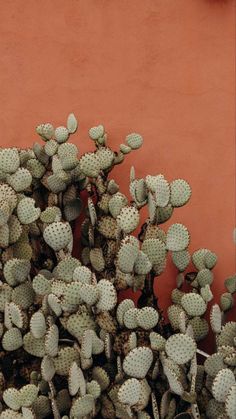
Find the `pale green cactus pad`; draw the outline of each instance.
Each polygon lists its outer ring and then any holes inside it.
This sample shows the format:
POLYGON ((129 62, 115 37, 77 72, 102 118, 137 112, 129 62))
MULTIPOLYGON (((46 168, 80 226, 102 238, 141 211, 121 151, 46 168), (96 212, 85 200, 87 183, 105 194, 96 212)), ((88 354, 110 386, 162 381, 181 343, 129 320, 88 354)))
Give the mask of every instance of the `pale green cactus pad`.
POLYGON ((182 396, 184 389, 182 384, 176 373, 171 369, 164 363, 164 367, 163 369, 168 381, 170 389, 172 392, 180 396, 182 396))
POLYGON ((143 139, 141 135, 136 133, 130 133, 126 138, 127 145, 132 149, 134 150, 137 149, 141 147, 143 143, 143 139))
POLYGON ((146 254, 147 254, 148 258, 154 267, 155 266, 159 266, 165 261, 166 255, 166 248, 164 243, 159 239, 150 239, 152 238, 144 240, 142 247, 142 251, 146 254))
POLYGON ((116 317, 118 321, 121 326, 124 324, 124 316, 125 312, 129 310, 130 309, 135 307, 133 300, 129 299, 124 299, 118 306, 117 308, 116 317))
POLYGON ((94 398, 92 395, 88 394, 85 395, 76 399, 72 406, 70 414, 71 417, 83 418, 85 416, 89 414, 93 411, 94 407, 94 398))
POLYGON ((118 393, 118 398, 121 403, 130 405, 130 406, 134 405, 139 402, 140 392, 141 388, 140 383, 136 378, 132 378, 127 380, 121 386, 118 393))
POLYGON ((204 364, 204 366, 206 373, 210 375, 211 377, 215 377, 219 371, 226 367, 226 366, 223 360, 223 356, 218 353, 215 353, 207 358, 204 364))
POLYGON ((75 396, 78 392, 79 391, 82 396, 86 394, 86 384, 83 372, 79 367, 76 362, 73 362, 69 370, 68 385, 69 391, 72 396, 75 396))
POLYGON ((36 339, 41 338, 45 335, 46 331, 46 321, 44 316, 42 312, 40 311, 38 311, 33 314, 30 320, 30 329, 31 333, 36 339))
POLYGON ((104 135, 105 131, 105 130, 103 125, 100 125, 90 128, 89 133, 90 138, 93 140, 97 140, 104 135))
POLYGON ((25 168, 18 168, 16 172, 8 177, 7 176, 7 180, 10 186, 17 192, 21 192, 29 188, 31 184, 32 180, 32 176, 30 172, 25 168))
POLYGON ((122 208, 118 216, 117 217, 117 221, 118 227, 122 230, 127 234, 131 233, 132 232, 138 227, 139 221, 140 219, 138 210, 134 207, 129 207, 127 206, 122 208))
POLYGON ((32 405, 36 399, 38 394, 39 389, 35 385, 31 384, 29 384, 21 388, 20 393, 20 402, 22 407, 28 407, 32 405))
POLYGON ((193 339, 189 336, 179 333, 168 338, 165 345, 165 349, 168 356, 178 364, 184 364, 191 360, 194 355, 196 351, 196 344, 193 339))
POLYGON ((235 377, 233 373, 230 369, 226 368, 224 368, 217 373, 214 379, 212 387, 212 393, 216 400, 220 402, 225 402, 228 393, 230 389, 234 384, 235 386, 235 377))
POLYGON ((4 149, 0 150, 0 170, 6 173, 15 173, 19 167, 20 163, 19 155, 17 149, 13 148, 6 148, 8 149, 4 149))
POLYGON ((34 336, 29 332, 24 335, 23 342, 24 347, 25 351, 34 356, 42 358, 45 354, 45 339, 43 338, 34 338, 34 336))
POLYGON ((207 307, 205 302, 203 298, 198 294, 194 293, 189 293, 182 296, 181 301, 181 305, 189 316, 200 316, 204 314, 206 310, 207 307))
POLYGON ((20 409, 21 405, 21 401, 20 394, 18 390, 13 388, 8 388, 10 389, 5 390, 3 394, 3 399, 7 406, 16 411, 20 409))
POLYGON ((79 362, 79 355, 78 351, 74 348, 69 347, 59 348, 58 354, 54 359, 53 357, 54 366, 57 374, 60 375, 64 376, 69 374, 69 369, 73 362, 79 362))
POLYGON ((178 223, 177 224, 173 224, 168 230, 167 235, 167 241, 166 243, 168 250, 175 251, 180 251, 184 250, 188 247, 190 238, 189 235, 187 228, 183 225, 178 223))
POLYGON ((19 219, 22 224, 29 224, 35 221, 39 218, 40 214, 41 213, 40 208, 35 208, 35 203, 34 199, 30 198, 24 198, 18 203, 17 210, 17 215, 19 219))
POLYGON ((46 227, 43 234, 45 242, 56 251, 66 248, 69 245, 73 238, 72 237, 72 232, 69 223, 55 222, 46 227))
POLYGON ((54 365, 53 360, 50 356, 46 355, 45 355, 42 360, 41 365, 41 370, 42 378, 46 381, 51 381, 56 373, 54 365))
POLYGON ((92 378, 98 382, 102 391, 103 391, 109 387, 110 381, 108 373, 101 367, 97 366, 92 369, 92 378))
POLYGON ((230 310, 233 306, 234 304, 234 300, 232 294, 228 292, 221 294, 220 302, 220 306, 222 310, 222 311, 226 311, 230 310))
POLYGON ((101 388, 99 384, 96 380, 91 380, 93 381, 87 382, 86 386, 86 390, 87 394, 91 394, 94 398, 94 399, 98 399, 100 397, 101 393, 101 388))
POLYGON ((76 118, 74 114, 75 113, 70 113, 67 119, 67 128, 70 134, 71 134, 75 133, 78 127, 78 123, 76 118))
POLYGON ((170 187, 168 182, 164 177, 163 175, 158 175, 156 178, 155 197, 156 204, 157 206, 162 208, 166 207, 169 202, 170 196, 170 187))
POLYGON ((69 136, 69 132, 67 128, 63 126, 62 126, 55 128, 55 138, 58 143, 63 143, 67 140, 69 136))
POLYGON ((46 354, 53 358, 54 357, 58 354, 59 346, 58 348, 59 340, 59 332, 58 327, 54 324, 52 325, 51 325, 46 334, 45 339, 45 350, 46 354))
POLYGON ((98 177, 99 173, 100 173, 101 169, 98 156, 96 154, 92 153, 86 153, 81 157, 79 165, 80 165, 80 169, 85 176, 94 177, 94 178, 98 177))
POLYGON ((195 316, 188 321, 188 324, 191 325, 192 328, 195 341, 197 342, 205 338, 208 334, 209 330, 209 326, 207 320, 198 316, 195 316))
POLYGON ((236 292, 236 275, 235 275, 231 277, 228 277, 225 281, 225 285, 228 291, 233 294, 234 293, 236 292))
POLYGON ((151 332, 149 336, 151 345, 151 349, 153 350, 162 351, 165 349, 165 345, 166 341, 164 337, 159 334, 155 332, 151 332))
POLYGON ((186 269, 189 263, 190 263, 191 257, 190 253, 186 250, 184 250, 180 251, 172 252, 172 258, 173 262, 179 271, 182 272, 186 269))
POLYGON ((235 339, 236 335, 236 322, 228 322, 223 326, 217 339, 217 344, 220 348, 220 346, 225 346, 229 345, 230 346, 234 346, 235 339))
POLYGON ((136 378, 145 378, 146 375, 152 363, 153 359, 153 355, 152 350, 146 347, 137 347, 139 348, 135 348, 129 352, 129 354, 125 357, 123 365, 124 372, 129 376, 136 378))
POLYGON ((186 204, 189 200, 191 196, 191 190, 190 186, 185 180, 181 179, 177 179, 170 183, 171 203, 173 207, 180 207, 186 204))
POLYGON ((222 326, 222 313, 219 306, 220 305, 214 304, 211 309, 210 316, 210 322, 212 330, 216 333, 220 333, 222 326))
POLYGON ((230 419, 233 419, 236 415, 236 384, 234 384, 229 390, 226 397, 225 404, 226 412, 230 419))
POLYGON ((17 328, 21 329, 24 327, 25 319, 24 313, 22 309, 16 304, 13 302, 12 301, 9 305, 9 313, 12 324, 16 326, 17 328))
POLYGON ((2 346, 4 350, 9 351, 14 351, 20 348, 23 344, 22 335, 19 329, 17 328, 11 328, 5 332, 2 338, 2 346))
POLYGON ((153 328, 157 325, 159 318, 159 316, 158 311, 151 307, 145 307, 139 310, 138 311, 137 316, 137 320, 138 326, 146 330, 148 330, 153 328))
POLYGON ((206 303, 210 302, 213 298, 213 294, 211 290, 209 285, 208 284, 206 285, 202 287, 201 286, 200 293, 203 299, 206 303))

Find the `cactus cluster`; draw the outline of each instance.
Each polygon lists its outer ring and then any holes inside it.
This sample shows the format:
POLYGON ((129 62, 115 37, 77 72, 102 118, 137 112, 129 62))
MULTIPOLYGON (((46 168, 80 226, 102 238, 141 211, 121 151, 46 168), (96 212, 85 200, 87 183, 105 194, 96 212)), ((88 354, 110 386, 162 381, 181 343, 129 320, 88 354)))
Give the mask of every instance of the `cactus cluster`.
POLYGON ((0 396, 0 419, 45 419, 134 418, 141 419, 204 418, 236 419, 236 322, 227 322, 225 314, 234 304, 233 295, 236 291, 236 275, 226 279, 225 284, 227 290, 221 297, 219 305, 215 304, 210 309, 210 325, 204 317, 209 303, 213 298, 211 287, 214 277, 213 270, 217 260, 217 255, 205 247, 189 253, 190 233, 182 223, 173 223, 166 230, 161 226, 171 218, 174 209, 185 205, 191 197, 191 186, 183 179, 168 180, 161 174, 137 178, 134 167, 130 171, 130 199, 123 194, 110 174, 115 165, 122 163, 127 154, 140 148, 143 142, 142 136, 136 133, 129 133, 117 152, 107 147, 107 133, 102 125, 89 129, 89 136, 95 146, 95 151, 80 155, 77 146, 68 140, 77 131, 77 119, 70 113, 65 126, 54 128, 51 123, 41 124, 35 129, 43 141, 26 150, 14 148, 0 149, 0 396), (165 270, 168 252, 177 270, 176 286, 171 295, 172 302, 168 309, 168 319, 164 318, 153 288, 154 280, 165 270), (216 352, 210 355, 198 349, 198 343, 208 335, 209 325, 215 334, 216 352), (119 291, 124 289, 140 290, 140 296, 136 305, 130 298, 120 299, 119 291), (147 205, 148 217, 140 227, 140 210, 147 205), (80 238, 73 235, 78 218, 80 223, 80 238))

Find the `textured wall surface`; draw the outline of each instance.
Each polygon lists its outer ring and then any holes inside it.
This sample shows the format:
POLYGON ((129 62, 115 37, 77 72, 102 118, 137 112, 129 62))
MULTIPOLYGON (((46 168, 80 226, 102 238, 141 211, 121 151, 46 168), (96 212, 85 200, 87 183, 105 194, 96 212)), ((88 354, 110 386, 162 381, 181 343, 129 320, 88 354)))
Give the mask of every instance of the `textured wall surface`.
MULTIPOLYGON (((74 139, 83 153, 91 145, 87 137, 87 132, 90 127, 99 123, 104 124, 110 137, 110 145, 116 148, 128 133, 134 131, 140 132, 145 140, 143 148, 127 157, 124 165, 115 169, 115 177, 121 183, 122 191, 128 191, 127 182, 131 164, 135 165, 137 176, 141 177, 147 174, 163 173, 169 180, 183 176, 192 185, 192 199, 186 207, 176 210, 173 221, 185 223, 191 233, 191 251, 200 247, 207 247, 216 252, 219 258, 215 273, 214 289, 217 301, 223 289, 223 280, 235 271, 235 250, 232 239, 232 232, 235 222, 235 151, 234 94, 235 0, 47 0, 39 1, 9 0, 1 2, 0 13, 0 82, 1 110, 0 114, 1 146, 28 146, 37 139, 33 129, 38 123, 50 121, 56 124, 64 124, 69 111, 79 116, 80 128, 74 139)), ((175 268, 168 267, 166 274, 159 278, 156 285, 162 307, 169 301, 169 294, 174 284, 175 268)))

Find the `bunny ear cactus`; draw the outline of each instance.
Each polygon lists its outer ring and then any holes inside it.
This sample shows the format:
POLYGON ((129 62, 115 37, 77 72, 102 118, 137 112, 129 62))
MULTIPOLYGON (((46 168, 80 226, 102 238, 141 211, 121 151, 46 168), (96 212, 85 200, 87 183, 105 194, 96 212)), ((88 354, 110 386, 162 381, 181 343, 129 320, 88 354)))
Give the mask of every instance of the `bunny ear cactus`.
POLYGON ((1 341, 0 406, 0 418, 58 419, 101 418, 109 419, 122 418, 235 418, 236 322, 225 322, 227 312, 233 306, 236 287, 235 275, 225 280, 226 292, 221 295, 220 305, 214 304, 211 309, 210 325, 216 336, 216 353, 209 355, 199 349, 197 343, 208 335, 209 325, 204 316, 212 296, 211 286, 214 279, 213 269, 217 261, 216 253, 204 248, 198 249, 191 254, 189 250, 190 236, 187 227, 180 223, 170 224, 167 230, 163 226, 171 217, 174 211, 188 202, 191 196, 191 186, 183 179, 167 180, 162 173, 138 178, 133 166, 130 172, 130 199, 121 192, 117 183, 111 176, 112 168, 125 160, 126 155, 139 149, 143 143, 142 135, 133 132, 127 135, 117 152, 108 147, 108 136, 102 123, 89 129, 89 136, 96 149, 80 156, 77 146, 70 142, 71 135, 76 133, 78 125, 75 115, 71 112, 65 124, 55 127, 50 123, 41 124, 35 129, 41 140, 33 145, 32 149, 21 150, 16 148, 0 150, 0 281, 0 337, 1 341), (154 281, 165 269, 169 252, 177 270, 176 285, 171 294, 172 303, 168 309, 168 319, 164 319, 153 289, 154 281), (119 291, 129 288, 142 292, 137 305, 129 298, 120 301, 119 291), (81 226, 80 238, 73 237, 74 223, 83 210, 84 217, 81 226), (147 205, 148 217, 141 226, 140 209, 147 205), (77 247, 80 239, 80 258, 74 257, 73 249, 77 247), (86 206, 81 197, 81 191, 86 191, 88 199, 86 206), (205 357, 205 363, 201 365, 199 356, 205 357), (190 271, 190 263, 194 265, 195 271, 190 271), (191 291, 186 293, 185 283, 191 291))

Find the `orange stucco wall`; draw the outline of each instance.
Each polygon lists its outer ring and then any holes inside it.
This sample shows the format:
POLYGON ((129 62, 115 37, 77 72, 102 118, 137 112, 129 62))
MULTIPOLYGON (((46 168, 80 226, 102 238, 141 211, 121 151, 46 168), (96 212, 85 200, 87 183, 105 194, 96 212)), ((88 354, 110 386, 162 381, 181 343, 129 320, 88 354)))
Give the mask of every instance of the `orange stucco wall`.
MULTIPOLYGON (((191 250, 206 246, 218 254, 219 260, 216 268, 214 289, 217 302, 223 289, 223 280, 235 271, 235 250, 232 239, 232 231, 235 224, 235 127, 234 114, 235 92, 234 58, 235 40, 235 1, 229 0, 10 0, 1 2, 0 13, 0 84, 1 110, 0 114, 1 146, 28 146, 37 139, 33 129, 38 123, 50 121, 56 124, 65 123, 68 112, 73 112, 78 116, 80 127, 74 138, 82 153, 91 146, 86 134, 90 127, 99 123, 104 123, 110 137, 110 145, 117 149, 127 133, 134 131, 140 132, 145 140, 143 148, 129 155, 122 167, 117 167, 114 171, 123 191, 128 191, 127 185, 130 166, 134 163, 138 177, 162 172, 169 180, 183 176, 192 185, 192 199, 186 207, 176 210, 172 221, 185 223, 191 233, 191 250)), ((169 301, 170 292, 174 284, 175 268, 168 267, 167 272, 158 279, 156 284, 161 306, 165 306, 169 301)))

